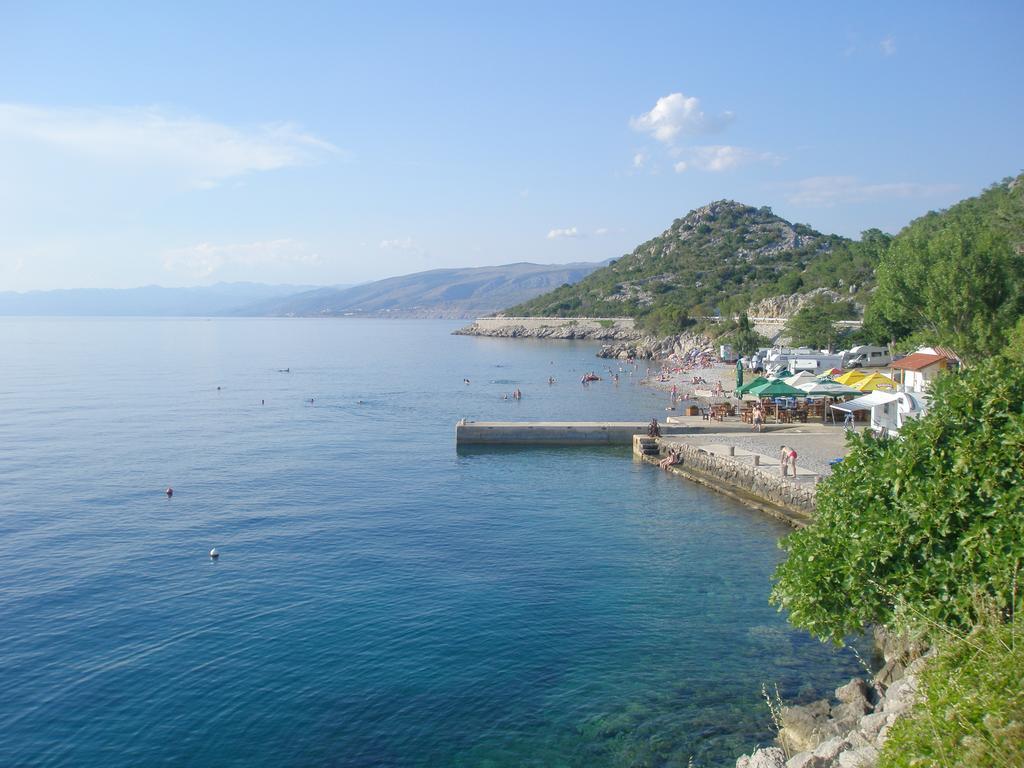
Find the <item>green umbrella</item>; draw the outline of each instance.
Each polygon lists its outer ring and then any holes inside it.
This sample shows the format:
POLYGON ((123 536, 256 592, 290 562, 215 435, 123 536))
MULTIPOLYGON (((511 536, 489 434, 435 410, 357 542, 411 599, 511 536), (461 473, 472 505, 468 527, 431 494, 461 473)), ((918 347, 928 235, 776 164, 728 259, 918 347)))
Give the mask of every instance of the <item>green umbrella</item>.
POLYGON ((744 374, 742 361, 737 359, 736 368, 736 388, 742 387, 743 383, 744 374))
POLYGON ((773 380, 752 388, 748 392, 759 397, 807 397, 807 393, 804 391, 791 386, 780 380, 773 380))
POLYGON ((760 376, 743 385, 737 387, 734 391, 734 395, 739 396, 749 393, 752 388, 766 383, 770 380, 762 376, 760 376))
POLYGON ((790 378, 793 374, 787 369, 783 369, 772 376, 774 378, 779 379, 790 378))

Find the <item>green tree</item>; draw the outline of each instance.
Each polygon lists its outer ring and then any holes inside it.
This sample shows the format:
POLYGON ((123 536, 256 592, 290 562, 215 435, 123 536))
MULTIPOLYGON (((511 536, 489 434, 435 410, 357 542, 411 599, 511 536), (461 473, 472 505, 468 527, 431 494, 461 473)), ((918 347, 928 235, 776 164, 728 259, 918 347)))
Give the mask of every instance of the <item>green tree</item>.
POLYGON ((656 334, 663 336, 675 335, 683 332, 692 322, 686 309, 680 306, 671 304, 658 305, 639 319, 642 327, 656 334))
POLYGON ((739 315, 738 319, 734 324, 730 324, 718 337, 718 341, 724 344, 730 344, 738 355, 744 356, 752 354, 761 348, 770 346, 770 340, 755 331, 750 323, 748 316, 744 313, 739 315))
POLYGON ((914 222, 895 238, 877 266, 877 285, 864 320, 873 329, 893 340, 920 333, 936 343, 955 348, 967 360, 977 360, 999 352, 1011 328, 1024 312, 1024 250, 1020 246, 1024 234, 1019 229, 1024 218, 1024 183, 998 184, 978 198, 967 200, 940 214, 932 213, 914 222))
POLYGON ((819 487, 815 522, 782 541, 788 557, 778 568, 771 601, 789 613, 790 621, 821 638, 839 642, 848 634, 864 631, 869 625, 889 623, 900 609, 930 626, 969 627, 979 593, 1005 611, 1013 602, 1016 571, 1024 561, 1024 409, 1024 364, 999 355, 973 366, 964 373, 943 375, 933 386, 933 408, 924 418, 905 424, 900 439, 876 439, 868 435, 852 435, 849 455, 819 487))
POLYGON ((833 302, 819 296, 796 313, 787 324, 786 329, 794 344, 800 346, 807 346, 817 349, 833 350, 843 331, 835 325, 836 321, 849 318, 853 313, 853 307, 847 302, 833 302))

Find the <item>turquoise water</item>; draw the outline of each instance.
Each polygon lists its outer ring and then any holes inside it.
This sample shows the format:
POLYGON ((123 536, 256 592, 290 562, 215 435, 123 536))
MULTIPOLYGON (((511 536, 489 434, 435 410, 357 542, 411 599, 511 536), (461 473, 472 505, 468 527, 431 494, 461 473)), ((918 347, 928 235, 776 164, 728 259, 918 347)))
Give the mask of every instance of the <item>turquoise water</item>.
POLYGON ((644 419, 663 414, 664 398, 626 376, 583 388, 577 381, 585 370, 605 368, 591 345, 450 337, 451 322, 349 320, 2 319, 0 414, 0 765, 671 766, 723 766, 772 736, 759 686, 777 684, 784 696, 809 698, 855 674, 855 661, 790 629, 766 601, 783 527, 722 497, 630 460, 626 449, 455 450, 456 419, 644 419), (518 385, 523 401, 501 399, 518 385))

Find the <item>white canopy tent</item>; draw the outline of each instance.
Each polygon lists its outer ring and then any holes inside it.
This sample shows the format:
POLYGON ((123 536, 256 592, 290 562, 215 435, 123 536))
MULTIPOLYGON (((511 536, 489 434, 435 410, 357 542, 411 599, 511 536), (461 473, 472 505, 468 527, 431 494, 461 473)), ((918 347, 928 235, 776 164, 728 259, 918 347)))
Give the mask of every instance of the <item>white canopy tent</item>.
POLYGON ((858 398, 843 403, 833 404, 831 408, 842 412, 851 413, 858 410, 869 410, 871 414, 871 427, 874 431, 884 433, 898 433, 906 421, 911 418, 919 418, 927 411, 928 401, 920 395, 903 392, 885 392, 876 390, 858 398))

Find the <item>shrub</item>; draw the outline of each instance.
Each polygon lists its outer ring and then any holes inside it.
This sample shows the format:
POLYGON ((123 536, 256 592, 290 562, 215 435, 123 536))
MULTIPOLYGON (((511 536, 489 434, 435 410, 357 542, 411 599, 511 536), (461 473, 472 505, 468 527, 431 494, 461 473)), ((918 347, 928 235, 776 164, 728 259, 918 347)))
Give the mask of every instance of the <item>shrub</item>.
POLYGON ((911 716, 898 722, 892 729, 880 757, 879 768, 917 768, 953 766, 969 766, 973 768, 1017 768, 1024 765, 1024 647, 1024 621, 1018 612, 1010 623, 1002 623, 997 616, 985 619, 966 637, 949 636, 938 645, 938 654, 925 668, 920 677, 923 700, 916 705, 911 716))
POLYGON ((849 455, 819 487, 817 517, 812 524, 782 540, 789 557, 777 568, 772 602, 789 612, 790 621, 823 639, 840 642, 844 635, 863 631, 869 624, 890 622, 899 604, 931 626, 969 627, 973 619, 972 603, 977 594, 985 595, 1003 610, 1012 604, 1012 576, 1019 561, 1024 560, 1024 363, 997 356, 959 375, 944 375, 934 384, 932 409, 925 418, 906 424, 899 439, 877 439, 867 434, 852 435, 849 455))

